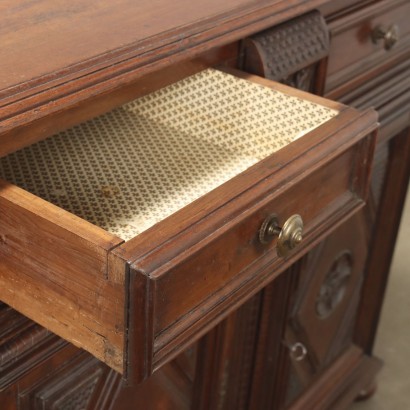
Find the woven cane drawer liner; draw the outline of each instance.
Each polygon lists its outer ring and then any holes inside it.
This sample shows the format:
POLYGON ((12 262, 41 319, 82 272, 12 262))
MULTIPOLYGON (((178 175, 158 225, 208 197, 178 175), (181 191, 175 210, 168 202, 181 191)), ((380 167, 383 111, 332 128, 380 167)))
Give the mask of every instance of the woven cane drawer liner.
POLYGON ((0 177, 126 240, 130 239, 243 171, 336 115, 336 111, 233 76, 213 69, 208 69, 123 106, 109 113, 72 128, 0 159, 0 177))

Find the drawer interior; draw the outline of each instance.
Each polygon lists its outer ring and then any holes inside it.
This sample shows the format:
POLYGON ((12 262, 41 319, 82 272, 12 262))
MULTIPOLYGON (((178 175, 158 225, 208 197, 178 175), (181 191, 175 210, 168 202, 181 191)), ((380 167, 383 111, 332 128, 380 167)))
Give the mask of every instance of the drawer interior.
POLYGON ((172 85, 134 101, 106 114, 72 128, 0 159, 0 177, 84 219, 125 240, 129 240, 190 203, 337 115, 338 111, 214 69, 208 69, 172 85))

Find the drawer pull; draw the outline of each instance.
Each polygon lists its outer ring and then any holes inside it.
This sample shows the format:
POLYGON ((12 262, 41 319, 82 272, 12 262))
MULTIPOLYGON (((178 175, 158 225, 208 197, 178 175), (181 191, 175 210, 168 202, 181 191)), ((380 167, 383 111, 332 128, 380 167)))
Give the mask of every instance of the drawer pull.
POLYGON ((291 358, 296 361, 302 361, 306 356, 308 352, 307 349, 302 343, 298 342, 294 344, 290 346, 289 345, 290 354, 291 358))
POLYGON ((281 257, 286 257, 290 251, 296 247, 302 240, 303 222, 301 216, 296 214, 287 219, 282 228, 280 227, 277 215, 273 214, 266 218, 260 229, 259 234, 260 242, 264 244, 269 243, 273 238, 278 237, 277 246, 277 254, 281 257))
POLYGON ((373 43, 377 44, 379 40, 384 40, 384 49, 389 50, 398 42, 399 38, 399 29, 397 25, 392 25, 388 28, 381 26, 377 26, 372 30, 371 36, 373 43))

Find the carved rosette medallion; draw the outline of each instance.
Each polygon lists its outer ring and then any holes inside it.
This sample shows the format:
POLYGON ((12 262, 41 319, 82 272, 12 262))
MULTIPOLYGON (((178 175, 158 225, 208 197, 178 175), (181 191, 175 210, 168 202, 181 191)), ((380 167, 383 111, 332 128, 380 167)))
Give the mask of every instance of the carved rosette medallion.
POLYGON ((320 288, 316 301, 316 312, 319 318, 324 319, 330 316, 343 299, 345 295, 348 282, 352 272, 353 260, 350 251, 343 251, 335 260, 330 270, 327 274, 320 288))

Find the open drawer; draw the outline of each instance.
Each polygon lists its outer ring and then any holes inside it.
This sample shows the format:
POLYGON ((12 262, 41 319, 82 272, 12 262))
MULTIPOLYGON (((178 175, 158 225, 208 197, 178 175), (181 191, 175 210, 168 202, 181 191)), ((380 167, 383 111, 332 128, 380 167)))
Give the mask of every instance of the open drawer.
POLYGON ((0 252, 0 299, 25 315, 105 362, 133 382, 139 382, 184 349, 270 281, 364 204, 367 190, 377 122, 374 110, 360 113, 345 106, 256 77, 235 71, 227 72, 208 69, 90 121, 5 157, 0 162, 0 252), (287 219, 297 213, 304 222, 303 233, 299 217, 287 219), (275 250, 279 245, 282 257, 275 250))

